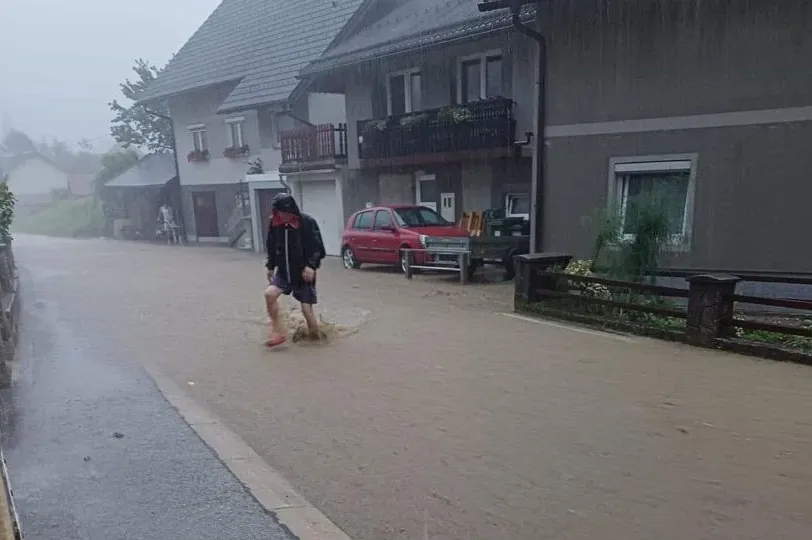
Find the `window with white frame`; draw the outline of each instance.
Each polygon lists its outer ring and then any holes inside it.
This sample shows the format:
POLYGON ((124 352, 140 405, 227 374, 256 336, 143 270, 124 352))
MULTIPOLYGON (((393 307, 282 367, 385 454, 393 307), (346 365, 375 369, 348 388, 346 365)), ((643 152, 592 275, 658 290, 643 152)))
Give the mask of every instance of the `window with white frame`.
POLYGON ((530 195, 527 193, 511 193, 506 196, 505 216, 511 218, 520 218, 529 219, 530 215, 530 195))
POLYGON ((684 243, 689 241, 693 208, 693 196, 695 180, 695 159, 664 159, 655 161, 614 161, 612 165, 612 178, 615 202, 620 213, 622 232, 625 238, 631 239, 636 226, 635 201, 648 197, 654 197, 662 202, 666 211, 671 235, 674 243, 684 243))
POLYGON ((227 119, 226 122, 229 148, 240 148, 244 146, 243 131, 243 126, 244 118, 237 118, 227 119))
POLYGON ((503 96, 502 80, 502 56, 501 51, 495 50, 484 53, 460 58, 458 66, 457 83, 457 92, 460 103, 466 103, 482 99, 503 96))
POLYGON ((387 78, 387 103, 388 115, 397 115, 419 111, 422 107, 422 81, 419 69, 412 69, 389 74, 387 78))
POLYGON ((199 152, 203 152, 208 150, 207 138, 206 133, 205 127, 195 127, 190 129, 193 139, 193 146, 195 151, 199 152))

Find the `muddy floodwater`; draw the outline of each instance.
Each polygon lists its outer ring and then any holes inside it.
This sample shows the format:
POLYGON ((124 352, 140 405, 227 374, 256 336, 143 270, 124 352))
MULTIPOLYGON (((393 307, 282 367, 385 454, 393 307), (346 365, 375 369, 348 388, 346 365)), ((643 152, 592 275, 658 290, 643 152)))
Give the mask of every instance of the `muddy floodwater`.
POLYGON ((812 369, 634 337, 619 336, 510 317, 510 285, 474 284, 462 288, 450 277, 418 276, 411 282, 387 269, 342 270, 338 260, 327 261, 319 275, 320 313, 348 330, 324 346, 293 346, 265 352, 262 299, 265 271, 260 257, 223 248, 178 248, 109 241, 72 241, 19 237, 14 248, 21 267, 46 293, 65 324, 89 325, 122 354, 162 371, 234 430, 355 540, 537 540, 541 539, 608 540, 808 540, 812 534, 812 369))

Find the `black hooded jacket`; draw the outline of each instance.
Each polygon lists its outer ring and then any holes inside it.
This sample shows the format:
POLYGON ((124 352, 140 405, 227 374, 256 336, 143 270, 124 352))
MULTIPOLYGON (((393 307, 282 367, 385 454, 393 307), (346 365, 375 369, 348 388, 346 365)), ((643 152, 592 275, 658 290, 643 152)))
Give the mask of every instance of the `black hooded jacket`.
POLYGON ((322 260, 326 255, 317 221, 310 216, 301 212, 292 196, 285 194, 280 194, 274 199, 273 208, 274 214, 278 211, 284 211, 296 215, 300 218, 298 228, 292 225, 276 223, 273 216, 269 224, 266 241, 267 256, 266 267, 269 271, 276 268, 278 274, 294 287, 302 284, 302 273, 305 267, 318 269, 322 260))

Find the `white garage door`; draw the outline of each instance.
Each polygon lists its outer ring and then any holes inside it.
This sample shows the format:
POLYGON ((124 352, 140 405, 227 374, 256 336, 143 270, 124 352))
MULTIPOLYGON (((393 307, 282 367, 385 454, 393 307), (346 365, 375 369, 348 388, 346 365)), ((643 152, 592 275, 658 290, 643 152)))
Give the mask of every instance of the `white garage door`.
POLYGON ((340 255, 340 235, 343 227, 339 214, 341 206, 337 193, 335 180, 328 181, 303 181, 300 185, 301 200, 300 202, 301 210, 316 219, 322 234, 326 253, 330 255, 340 255))

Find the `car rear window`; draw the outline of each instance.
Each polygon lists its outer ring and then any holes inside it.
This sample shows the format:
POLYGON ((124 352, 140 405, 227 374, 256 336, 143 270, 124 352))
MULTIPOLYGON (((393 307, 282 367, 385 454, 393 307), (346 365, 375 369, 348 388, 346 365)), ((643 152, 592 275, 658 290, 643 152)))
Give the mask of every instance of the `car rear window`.
POLYGON ((373 216, 372 212, 362 212, 357 215, 355 219, 354 226, 355 229, 362 229, 371 230, 373 223, 373 216))
POLYGON ((376 230, 380 230, 384 226, 392 226, 393 224, 389 211, 385 210, 380 210, 376 212, 375 218, 375 222, 374 226, 376 230))

